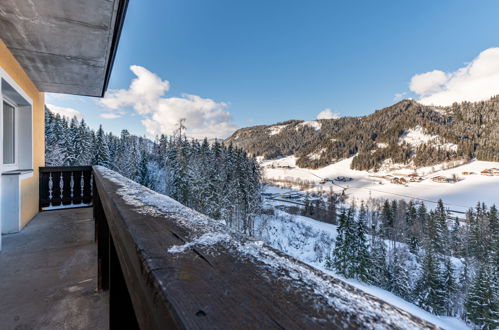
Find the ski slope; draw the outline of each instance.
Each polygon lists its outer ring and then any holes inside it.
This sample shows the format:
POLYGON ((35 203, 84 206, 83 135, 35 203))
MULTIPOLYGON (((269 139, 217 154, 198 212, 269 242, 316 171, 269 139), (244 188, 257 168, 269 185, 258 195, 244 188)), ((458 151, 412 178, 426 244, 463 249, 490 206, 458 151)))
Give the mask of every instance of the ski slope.
POLYGON ((333 191, 339 193, 344 190, 350 201, 355 201, 373 199, 411 199, 424 201, 430 207, 436 203, 441 198, 450 209, 463 212, 475 205, 477 201, 483 202, 488 205, 499 204, 499 176, 489 176, 479 175, 482 170, 492 168, 499 168, 499 162, 474 161, 449 169, 443 169, 447 164, 432 167, 418 168, 416 173, 424 179, 420 182, 409 182, 404 185, 393 183, 382 176, 395 175, 405 175, 416 172, 414 169, 401 167, 396 165, 386 166, 383 170, 378 172, 359 171, 350 169, 352 158, 346 159, 322 168, 314 170, 296 167, 296 159, 293 155, 282 159, 260 161, 264 179, 289 180, 308 180, 315 183, 313 190, 333 191), (459 177, 461 181, 454 183, 441 183, 432 181, 432 178, 437 176, 452 177, 453 173, 459 177), (339 176, 345 176, 354 179, 349 182, 328 182, 324 184, 319 183, 325 178, 335 178, 339 176), (475 172, 471 175, 463 175, 462 172, 475 172))

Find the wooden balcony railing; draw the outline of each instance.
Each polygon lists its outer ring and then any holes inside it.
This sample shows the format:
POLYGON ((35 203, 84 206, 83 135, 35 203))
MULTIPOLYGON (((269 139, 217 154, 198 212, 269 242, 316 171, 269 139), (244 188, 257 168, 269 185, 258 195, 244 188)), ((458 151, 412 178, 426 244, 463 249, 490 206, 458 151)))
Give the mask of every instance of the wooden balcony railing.
POLYGON ((436 328, 431 324, 400 310, 345 283, 312 268, 264 244, 232 231, 218 221, 210 219, 162 195, 158 194, 103 167, 94 167, 94 213, 98 251, 98 290, 109 290, 110 304, 109 315, 110 329, 285 329, 384 328, 397 329, 436 328))
POLYGON ((40 193, 39 206, 40 210, 48 210, 92 206, 93 192, 92 166, 75 166, 73 167, 67 166, 65 167, 40 167, 40 178, 39 187, 40 193))

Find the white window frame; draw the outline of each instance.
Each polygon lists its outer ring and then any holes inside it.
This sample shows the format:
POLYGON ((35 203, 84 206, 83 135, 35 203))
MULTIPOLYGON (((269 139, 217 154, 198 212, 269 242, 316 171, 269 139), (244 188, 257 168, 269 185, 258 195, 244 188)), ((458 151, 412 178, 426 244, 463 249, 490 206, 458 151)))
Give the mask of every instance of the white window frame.
MULTIPOLYGON (((34 133, 33 129, 34 121, 34 114, 33 101, 27 94, 16 82, 12 77, 11 78, 1 66, 0 69, 0 118, 1 120, 0 125, 0 129, 2 134, 0 134, 0 172, 4 172, 19 169, 14 166, 6 165, 3 164, 3 101, 6 100, 10 105, 15 104, 15 102, 9 101, 6 96, 3 95, 2 88, 2 81, 6 82, 29 104, 31 113, 31 121, 30 125, 31 131, 31 141, 30 145, 31 159, 31 169, 33 169, 34 161, 34 133)), ((16 151, 15 149, 16 166, 20 165, 19 164, 19 153, 18 149, 19 139, 19 120, 15 120, 16 124, 15 131, 16 129, 15 136, 15 145, 16 151)), ((19 107, 14 106, 16 113, 17 117, 19 117, 19 107)), ((27 149, 25 152, 29 152, 27 149)))
POLYGON ((19 140, 18 136, 19 132, 19 122, 18 107, 15 103, 5 96, 2 96, 2 112, 1 116, 2 120, 2 160, 3 172, 15 170, 19 170, 19 156, 18 152, 19 146, 19 140), (14 111, 14 162, 10 164, 3 164, 3 148, 4 147, 3 140, 3 113, 4 115, 3 106, 4 102, 13 107, 14 111))

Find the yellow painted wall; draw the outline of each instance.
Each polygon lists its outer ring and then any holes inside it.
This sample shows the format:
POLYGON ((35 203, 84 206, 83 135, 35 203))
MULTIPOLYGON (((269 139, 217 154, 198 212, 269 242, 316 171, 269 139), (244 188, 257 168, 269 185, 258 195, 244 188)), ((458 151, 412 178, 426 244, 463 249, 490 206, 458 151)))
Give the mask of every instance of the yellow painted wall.
POLYGON ((22 179, 21 184, 21 223, 23 228, 37 213, 39 202, 39 173, 38 168, 45 165, 44 113, 44 93, 40 92, 25 72, 1 39, 0 40, 0 66, 24 91, 33 100, 33 163, 34 175, 30 178, 22 179))

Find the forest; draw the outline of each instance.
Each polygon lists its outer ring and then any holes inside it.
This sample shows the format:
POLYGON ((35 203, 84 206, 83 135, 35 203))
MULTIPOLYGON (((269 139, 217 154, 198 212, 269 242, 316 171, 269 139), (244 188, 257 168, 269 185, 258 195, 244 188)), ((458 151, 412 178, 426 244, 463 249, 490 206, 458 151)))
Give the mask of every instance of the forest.
POLYGON ((122 130, 120 137, 106 132, 100 127, 96 132, 88 127, 83 119, 79 121, 75 118, 69 119, 56 115, 46 110, 45 122, 46 152, 46 166, 57 166, 103 165, 157 192, 165 194, 190 207, 213 218, 223 220, 244 232, 250 232, 251 219, 261 208, 261 194, 260 171, 255 159, 246 155, 241 149, 225 146, 218 142, 209 144, 207 140, 201 141, 186 138, 183 133, 185 129, 181 121, 176 133, 169 137, 163 135, 152 141, 146 138, 132 135, 126 130, 122 130))
POLYGON ((499 327, 499 220, 497 208, 478 203, 475 209, 469 210, 464 221, 451 217, 440 199, 435 209, 428 211, 424 203, 416 204, 412 202, 386 200, 376 209, 370 210, 362 203, 358 209, 354 206, 342 210, 338 218, 338 232, 334 248, 326 261, 327 266, 347 278, 353 278, 385 289, 435 314, 460 317, 488 330, 499 327))

